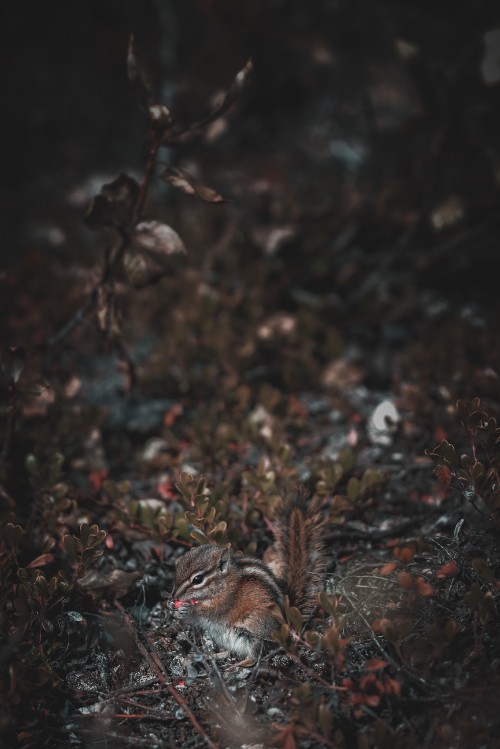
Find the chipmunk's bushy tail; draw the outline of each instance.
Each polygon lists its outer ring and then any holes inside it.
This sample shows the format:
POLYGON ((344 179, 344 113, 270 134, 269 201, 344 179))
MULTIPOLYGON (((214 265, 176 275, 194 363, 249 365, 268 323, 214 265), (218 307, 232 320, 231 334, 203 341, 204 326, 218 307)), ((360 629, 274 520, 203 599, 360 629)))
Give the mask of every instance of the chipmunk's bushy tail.
POLYGON ((280 568, 280 575, 291 604, 306 614, 311 613, 317 602, 317 594, 322 589, 321 576, 324 570, 326 561, 323 540, 323 524, 319 511, 319 501, 309 498, 305 490, 301 489, 286 496, 276 518, 274 532, 280 568))

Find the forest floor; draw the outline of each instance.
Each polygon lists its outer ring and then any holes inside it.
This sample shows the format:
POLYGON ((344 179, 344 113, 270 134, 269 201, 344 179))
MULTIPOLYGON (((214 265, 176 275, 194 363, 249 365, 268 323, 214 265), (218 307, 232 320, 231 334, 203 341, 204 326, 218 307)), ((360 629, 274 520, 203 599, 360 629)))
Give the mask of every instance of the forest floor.
MULTIPOLYGON (((146 290, 119 289, 124 339, 137 368, 137 384, 131 389, 125 364, 89 321, 47 350, 44 341, 78 306, 77 292, 91 288, 96 271, 77 265, 41 265, 35 274, 36 253, 9 271, 4 299, 7 326, 27 352, 4 351, 6 378, 19 363, 14 427, 3 458, 3 588, 8 637, 4 650, 2 725, 7 747, 17 738, 20 746, 181 746, 480 747, 494 746, 498 732, 500 634, 498 614, 499 543, 497 489, 488 490, 466 470, 480 454, 485 425, 471 412, 483 410, 471 397, 482 395, 487 411, 498 404, 498 376, 491 356, 492 310, 458 303, 431 289, 377 292, 353 307, 339 293, 307 290, 308 277, 292 250, 267 254, 251 242, 237 215, 229 215, 221 244, 212 247, 208 269, 201 256, 146 290), (169 603, 177 557, 207 535, 246 553, 270 558, 272 515, 284 486, 298 484, 321 498, 328 555, 325 596, 314 621, 288 623, 307 630, 298 641, 283 634, 279 650, 263 655, 255 668, 234 670, 232 659, 215 661, 211 643, 174 621, 169 603), (451 446, 471 457, 462 476, 451 446), (470 405, 459 411, 468 429, 458 421, 455 401, 459 395, 470 405), (433 460, 425 452, 441 445, 433 460)), ((495 456, 486 449, 485 469, 495 465, 495 456)))

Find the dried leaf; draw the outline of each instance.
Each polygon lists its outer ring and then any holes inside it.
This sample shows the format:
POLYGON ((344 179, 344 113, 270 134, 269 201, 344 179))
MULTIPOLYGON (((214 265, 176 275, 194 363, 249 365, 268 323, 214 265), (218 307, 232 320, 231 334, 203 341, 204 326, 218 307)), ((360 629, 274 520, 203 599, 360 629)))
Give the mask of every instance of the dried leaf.
POLYGON ((168 225, 157 221, 143 221, 136 226, 132 238, 133 245, 138 249, 149 252, 156 257, 162 259, 168 256, 178 254, 185 254, 186 250, 182 241, 178 234, 168 225))
POLYGON ((49 553, 45 553, 40 555, 27 565, 25 566, 28 568, 37 568, 45 565, 50 563, 55 560, 53 554, 49 553))
POLYGON ((415 584, 415 588, 418 595, 424 597, 429 597, 434 594, 434 590, 433 586, 429 583, 425 581, 423 577, 417 577, 415 584))
POLYGON ((390 574, 397 567, 397 563, 387 563, 387 564, 381 567, 379 571, 379 574, 384 575, 384 576, 390 574))
POLYGON ((200 199, 206 202, 215 203, 224 203, 229 201, 213 189, 205 185, 200 182, 188 172, 180 168, 166 167, 160 176, 165 182, 187 194, 200 199))
POLYGON ((407 571, 403 571, 398 574, 397 579, 399 584, 405 589, 411 589, 413 586, 413 578, 407 571))
POLYGON ((437 571, 435 576, 439 579, 444 579, 448 577, 456 575, 458 571, 458 566, 456 560, 451 560, 450 562, 443 564, 437 571))
POLYGON ((154 91, 151 76, 140 53, 134 34, 130 35, 127 58, 127 64, 128 76, 138 102, 141 108, 146 111, 154 103, 154 91))
POLYGON ((378 671, 384 668, 388 665, 387 661, 379 659, 372 659, 365 662, 365 671, 378 671))
POLYGON ((125 592, 142 574, 136 571, 130 572, 118 569, 116 569, 109 573, 104 573, 98 570, 91 570, 78 580, 78 585, 82 588, 89 590, 106 589, 108 588, 116 592, 125 592))
POLYGON ((179 235, 169 225, 154 221, 143 221, 136 226, 131 238, 131 245, 124 254, 123 261, 123 268, 129 283, 137 287, 141 287, 158 280, 173 269, 173 257, 186 255, 186 249, 179 235))
POLYGON ((122 172, 115 180, 102 186, 100 194, 93 198, 85 216, 86 223, 92 228, 114 227, 125 228, 129 226, 133 220, 135 206, 139 197, 140 189, 139 183, 133 178, 122 172))
POLYGON ((236 75, 228 91, 222 99, 219 105, 214 108, 211 112, 201 119, 175 132, 166 132, 163 142, 170 144, 187 142, 197 136, 208 125, 223 115, 232 105, 237 99, 245 87, 250 77, 253 70, 253 64, 250 58, 241 70, 236 75))

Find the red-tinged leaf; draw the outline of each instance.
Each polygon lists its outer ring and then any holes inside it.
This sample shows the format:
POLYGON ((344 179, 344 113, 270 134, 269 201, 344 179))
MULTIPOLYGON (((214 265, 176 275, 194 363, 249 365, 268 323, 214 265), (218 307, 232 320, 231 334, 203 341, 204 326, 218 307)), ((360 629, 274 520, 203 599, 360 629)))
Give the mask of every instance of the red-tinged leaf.
POLYGON ((434 436, 434 440, 438 443, 440 443, 446 440, 447 435, 443 427, 438 427, 435 429, 434 436))
POLYGON ((403 564, 407 564, 412 561, 414 554, 413 548, 408 547, 402 547, 394 549, 394 554, 403 564))
POLYGON ((365 695, 365 697, 364 704, 368 705, 370 707, 377 707, 380 703, 381 699, 380 695, 376 694, 367 694, 369 695, 365 695))
POLYGON ((451 561, 442 565, 437 571, 436 576, 439 579, 444 579, 456 575, 458 572, 458 566, 456 560, 451 560, 451 561))
POLYGON ((285 733, 282 745, 282 749, 297 749, 295 739, 293 733, 293 727, 290 727, 290 730, 287 730, 285 733))
POLYGON ((451 480, 452 473, 449 467, 444 465, 437 465, 435 471, 437 479, 447 485, 449 485, 451 480))
POLYGON ((54 556, 50 553, 46 553, 41 555, 40 555, 27 565, 25 566, 28 568, 35 568, 43 566, 50 563, 54 561, 54 556))
POLYGON ((108 474, 107 470, 102 469, 100 470, 94 471, 89 474, 89 482, 93 491, 98 492, 101 488, 104 481, 107 478, 108 474))
POLYGON ((163 557, 161 552, 158 548, 153 546, 152 548, 151 546, 151 556, 155 558, 158 562, 162 562, 163 557))
POLYGON ((180 190, 184 193, 200 199, 205 202, 216 203, 224 203, 229 201, 213 189, 199 182, 196 178, 186 171, 180 168, 166 167, 160 176, 165 181, 173 187, 180 190))
POLYGON ((387 564, 380 568, 379 573, 380 574, 384 576, 389 574, 397 568, 398 564, 396 563, 387 563, 387 564))
POLYGON ((398 574, 397 579, 402 588, 409 589, 413 588, 413 584, 414 584, 412 576, 406 571, 403 571, 398 574))
POLYGON ((163 499, 174 499, 176 496, 172 482, 168 480, 166 480, 157 485, 157 491, 163 499))
POLYGON ((182 404, 176 403, 164 414, 163 421, 164 426, 171 428, 174 424, 178 418, 178 417, 182 415, 184 410, 182 404))
POLYGON ((384 683, 384 689, 385 693, 390 695, 399 696, 401 691, 401 686, 399 682, 393 679, 385 678, 384 683))
POLYGON ((434 593, 434 588, 431 584, 426 582, 423 577, 418 577, 415 582, 415 588, 418 595, 424 597, 431 597, 434 593))
POLYGON ((153 104, 154 98, 153 86, 150 74, 141 56, 137 43, 133 34, 130 37, 127 58, 127 62, 128 76, 136 97, 142 109, 146 110, 153 104))
POLYGON ((380 659, 372 659, 367 661, 366 661, 364 665, 365 671, 377 671, 382 669, 388 665, 388 662, 380 659))
POLYGON ((382 691, 379 688, 380 683, 377 678, 374 674, 364 674, 360 679, 359 683, 361 690, 370 690, 377 689, 378 691, 382 691))

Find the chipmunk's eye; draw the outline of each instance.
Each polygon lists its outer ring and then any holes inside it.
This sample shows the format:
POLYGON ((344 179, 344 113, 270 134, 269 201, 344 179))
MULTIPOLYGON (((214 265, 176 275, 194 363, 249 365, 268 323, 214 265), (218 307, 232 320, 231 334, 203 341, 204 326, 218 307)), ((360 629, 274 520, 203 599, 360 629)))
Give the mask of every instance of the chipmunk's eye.
POLYGON ((197 585, 202 583, 204 579, 204 575, 202 574, 198 574, 191 580, 192 584, 197 585))

